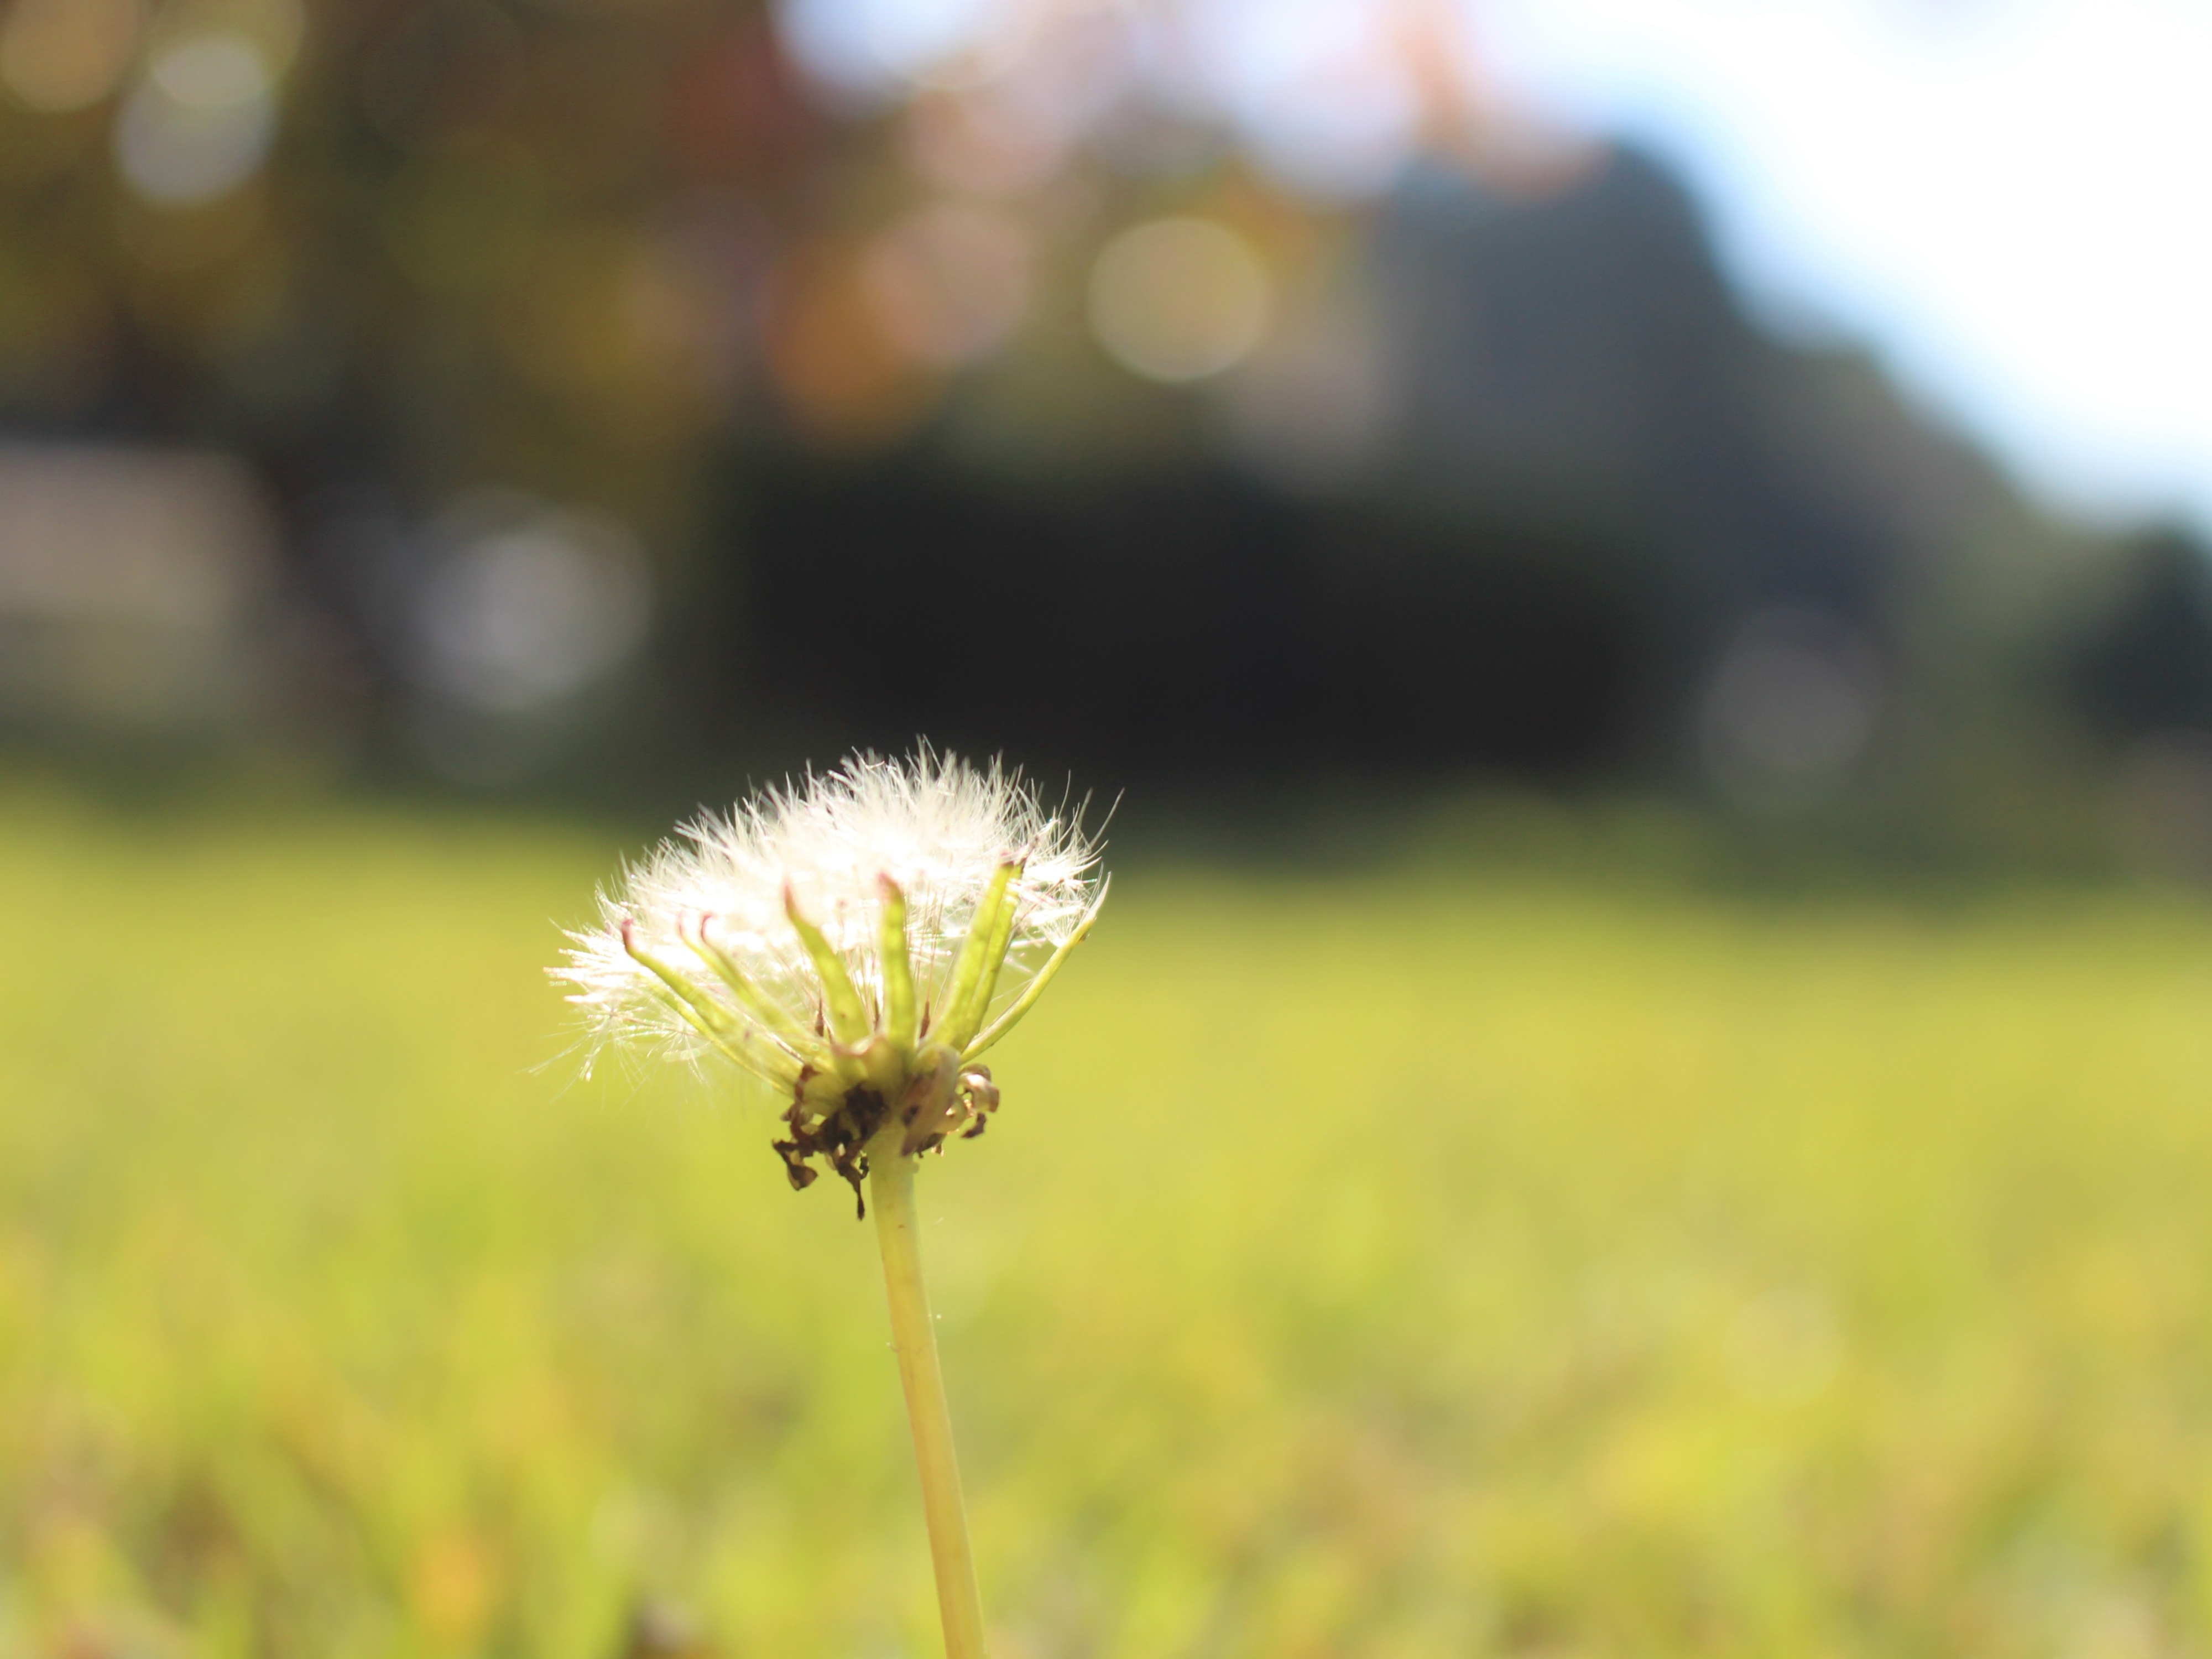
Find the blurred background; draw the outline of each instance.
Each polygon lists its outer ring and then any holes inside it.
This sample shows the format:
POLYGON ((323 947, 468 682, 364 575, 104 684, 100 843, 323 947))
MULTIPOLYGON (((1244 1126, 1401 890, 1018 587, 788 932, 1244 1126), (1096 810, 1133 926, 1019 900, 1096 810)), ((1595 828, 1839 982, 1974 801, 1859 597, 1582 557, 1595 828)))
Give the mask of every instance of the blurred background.
POLYGON ((346 775, 664 805, 860 743, 896 748, 919 733, 1144 798, 1316 783, 1351 799, 1387 780, 1622 787, 1759 820, 1822 823, 1912 851, 2079 857, 2125 844, 2185 863, 2212 844, 2212 633, 2201 538, 2212 516, 2204 191, 2206 25, 2183 9, 2130 0, 2094 18, 2043 0, 1677 0, 1659 8, 1508 0, 8 0, 0 36, 0 715, 17 747, 196 764, 258 750, 346 775))
POLYGON ((2212 1651, 2211 1184, 2212 808, 2212 13, 2171 0, 0 0, 0 1659, 368 1654, 878 1659, 936 1652, 923 1548, 866 1238, 840 1206, 784 1192, 763 1105, 690 1079, 579 1071, 544 967, 617 861, 702 801, 919 733, 1105 804, 1116 799, 1115 908, 1000 1068, 1009 1105, 988 1140, 931 1169, 924 1209, 1003 1659, 1346 1659, 1680 1654, 2180 1659, 2212 1651))

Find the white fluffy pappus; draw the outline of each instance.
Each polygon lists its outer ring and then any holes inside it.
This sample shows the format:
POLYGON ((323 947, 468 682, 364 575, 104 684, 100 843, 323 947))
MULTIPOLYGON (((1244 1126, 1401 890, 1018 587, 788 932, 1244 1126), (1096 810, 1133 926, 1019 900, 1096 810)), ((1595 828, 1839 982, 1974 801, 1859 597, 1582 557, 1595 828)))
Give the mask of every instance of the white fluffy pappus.
POLYGON ((599 895, 600 925, 572 933, 564 963, 550 970, 587 1017, 593 1049, 621 1044, 692 1062, 722 1055, 792 1100, 793 1132, 834 1117, 858 1090, 909 1122, 908 1152, 996 1104, 988 1071, 973 1063, 1023 1015, 1094 921, 1106 890, 1095 847, 1073 817, 1049 813, 1019 775, 923 749, 909 760, 862 756, 687 825, 599 895))

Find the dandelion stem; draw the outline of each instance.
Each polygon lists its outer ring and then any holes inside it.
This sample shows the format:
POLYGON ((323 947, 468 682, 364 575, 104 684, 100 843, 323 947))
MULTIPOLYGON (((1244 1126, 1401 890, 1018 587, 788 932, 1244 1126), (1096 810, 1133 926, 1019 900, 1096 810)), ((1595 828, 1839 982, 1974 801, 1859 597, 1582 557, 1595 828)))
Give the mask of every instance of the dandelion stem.
POLYGON ((981 1612, 948 1408, 921 1261, 914 1193, 915 1158, 900 1155, 896 1126, 872 1150, 870 1186, 884 1264, 893 1337, 915 1448, 948 1659, 988 1659, 981 1612))

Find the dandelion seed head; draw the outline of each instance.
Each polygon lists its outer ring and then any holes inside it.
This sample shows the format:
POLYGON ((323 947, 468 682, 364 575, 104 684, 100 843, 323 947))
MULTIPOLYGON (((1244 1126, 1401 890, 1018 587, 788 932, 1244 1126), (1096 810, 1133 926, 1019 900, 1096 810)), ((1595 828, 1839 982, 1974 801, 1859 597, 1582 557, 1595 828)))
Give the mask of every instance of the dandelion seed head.
POLYGON ((964 1070, 1021 1013, 1095 915, 1104 891, 1096 848, 1072 812, 1049 811, 1019 775, 924 749, 906 760, 864 755, 683 827, 599 895, 598 926, 572 933, 563 963, 551 970, 584 1014, 593 1048, 617 1045, 691 1063, 732 1062, 792 1099, 794 1133, 833 1118, 856 1090, 871 1091, 886 1112, 908 1108, 941 1139, 953 1105, 996 1101, 986 1069, 964 1070))

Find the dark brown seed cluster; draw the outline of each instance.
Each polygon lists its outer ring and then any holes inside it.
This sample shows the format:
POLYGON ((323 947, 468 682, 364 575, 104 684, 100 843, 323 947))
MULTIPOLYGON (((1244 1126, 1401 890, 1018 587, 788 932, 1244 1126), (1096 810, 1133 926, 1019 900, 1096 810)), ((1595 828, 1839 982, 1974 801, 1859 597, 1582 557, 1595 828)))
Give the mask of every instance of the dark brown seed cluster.
POLYGON ((862 1182, 870 1170, 866 1146, 889 1115, 889 1109, 878 1093, 865 1087, 850 1090, 833 1112, 813 1123, 807 1121, 805 1107, 797 1099, 783 1115, 792 1138, 773 1142, 774 1150, 782 1158, 793 1190, 805 1190, 819 1176, 808 1160, 819 1156, 854 1190, 859 1218, 866 1218, 866 1204, 862 1182))
MULTIPOLYGON (((792 1105, 782 1114, 790 1138, 772 1142, 794 1190, 804 1190, 819 1177, 811 1160, 819 1157, 854 1190, 858 1218, 866 1218, 863 1182, 871 1169, 866 1147, 891 1115, 879 1092, 864 1086, 849 1090, 832 1112, 812 1121, 803 1097, 811 1070, 801 1073, 792 1105)), ((947 1138, 975 1139, 982 1133, 1000 1098, 988 1067, 979 1065, 959 1070, 948 1054, 935 1074, 915 1079, 902 1095, 898 1117, 903 1129, 900 1153, 908 1157, 940 1149, 947 1138)))

